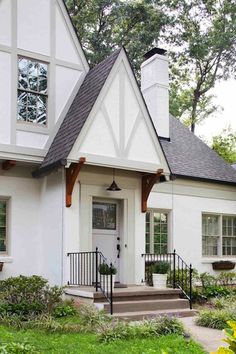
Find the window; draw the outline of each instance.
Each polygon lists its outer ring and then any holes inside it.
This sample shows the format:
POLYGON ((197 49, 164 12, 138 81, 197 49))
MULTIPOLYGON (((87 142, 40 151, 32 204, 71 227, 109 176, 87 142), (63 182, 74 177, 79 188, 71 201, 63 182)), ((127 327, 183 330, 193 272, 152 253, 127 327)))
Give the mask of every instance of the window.
POLYGON ((236 256, 236 216, 221 215, 203 214, 202 219, 202 256, 236 256))
POLYGON ((26 58, 20 57, 18 59, 18 114, 17 118, 19 122, 35 123, 39 125, 46 125, 47 121, 47 95, 48 89, 47 85, 48 65, 45 63, 26 58))
POLYGON ((7 202, 2 200, 0 200, 0 254, 2 253, 6 253, 7 251, 7 202))
POLYGON ((114 230, 116 230, 116 205, 117 204, 113 203, 93 202, 93 229, 114 230))
POLYGON ((168 215, 169 214, 160 212, 153 210, 149 210, 146 214, 146 253, 153 253, 160 254, 167 253, 168 251, 168 215))

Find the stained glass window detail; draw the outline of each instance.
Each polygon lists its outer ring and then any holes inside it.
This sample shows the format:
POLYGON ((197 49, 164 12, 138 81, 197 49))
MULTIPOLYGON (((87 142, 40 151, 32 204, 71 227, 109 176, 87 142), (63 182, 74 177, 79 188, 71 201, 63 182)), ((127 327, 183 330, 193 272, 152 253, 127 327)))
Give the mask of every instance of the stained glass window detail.
POLYGON ((47 125, 47 109, 48 87, 48 65, 45 63, 26 58, 19 57, 18 62, 18 114, 17 119, 24 122, 40 124, 41 125, 47 125))

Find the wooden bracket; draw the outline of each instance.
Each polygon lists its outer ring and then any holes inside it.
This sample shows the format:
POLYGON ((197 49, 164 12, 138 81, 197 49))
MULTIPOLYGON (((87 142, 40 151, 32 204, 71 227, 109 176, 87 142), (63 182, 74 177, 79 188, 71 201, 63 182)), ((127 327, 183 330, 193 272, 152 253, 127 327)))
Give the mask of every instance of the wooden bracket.
POLYGON ((79 163, 71 163, 70 167, 67 169, 66 170, 66 207, 70 207, 72 204, 72 194, 75 183, 80 171, 86 160, 84 157, 81 157, 78 162, 79 163))
POLYGON ((7 160, 3 162, 2 165, 2 170, 9 170, 16 165, 16 161, 14 160, 7 160))
POLYGON ((150 193, 155 183, 159 180, 162 173, 163 173, 163 169, 158 169, 160 170, 157 170, 156 174, 147 174, 142 176, 142 192, 141 209, 144 214, 147 210, 147 201, 150 193))

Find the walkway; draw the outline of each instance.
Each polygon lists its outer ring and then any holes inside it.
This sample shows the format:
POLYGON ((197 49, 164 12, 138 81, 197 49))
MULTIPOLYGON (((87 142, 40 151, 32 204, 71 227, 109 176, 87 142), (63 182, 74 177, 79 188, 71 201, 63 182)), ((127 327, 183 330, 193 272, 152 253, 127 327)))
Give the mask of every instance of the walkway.
POLYGON ((213 329, 199 326, 196 325, 194 321, 194 317, 186 317, 184 318, 180 318, 180 319, 183 323, 187 331, 191 336, 194 340, 201 344, 205 350, 209 353, 213 351, 214 352, 216 351, 219 346, 227 346, 227 344, 221 341, 224 336, 223 332, 220 330, 213 329))

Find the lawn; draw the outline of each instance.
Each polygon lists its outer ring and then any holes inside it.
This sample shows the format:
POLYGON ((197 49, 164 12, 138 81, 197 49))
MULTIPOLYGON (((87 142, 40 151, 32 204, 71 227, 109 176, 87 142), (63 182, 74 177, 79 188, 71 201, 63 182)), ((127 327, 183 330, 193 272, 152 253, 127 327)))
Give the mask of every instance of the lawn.
POLYGON ((109 343, 100 343, 94 334, 86 334, 70 333, 66 334, 58 333, 47 333, 41 330, 34 330, 30 329, 24 330, 18 330, 10 328, 4 326, 0 326, 0 344, 12 342, 26 342, 32 345, 40 353, 54 354, 58 353, 75 354, 113 354, 117 353, 122 354, 130 353, 139 354, 192 354, 205 354, 206 352, 202 350, 200 346, 192 341, 186 341, 182 336, 174 335, 175 334, 170 335, 145 339, 127 340, 119 340, 109 343))

